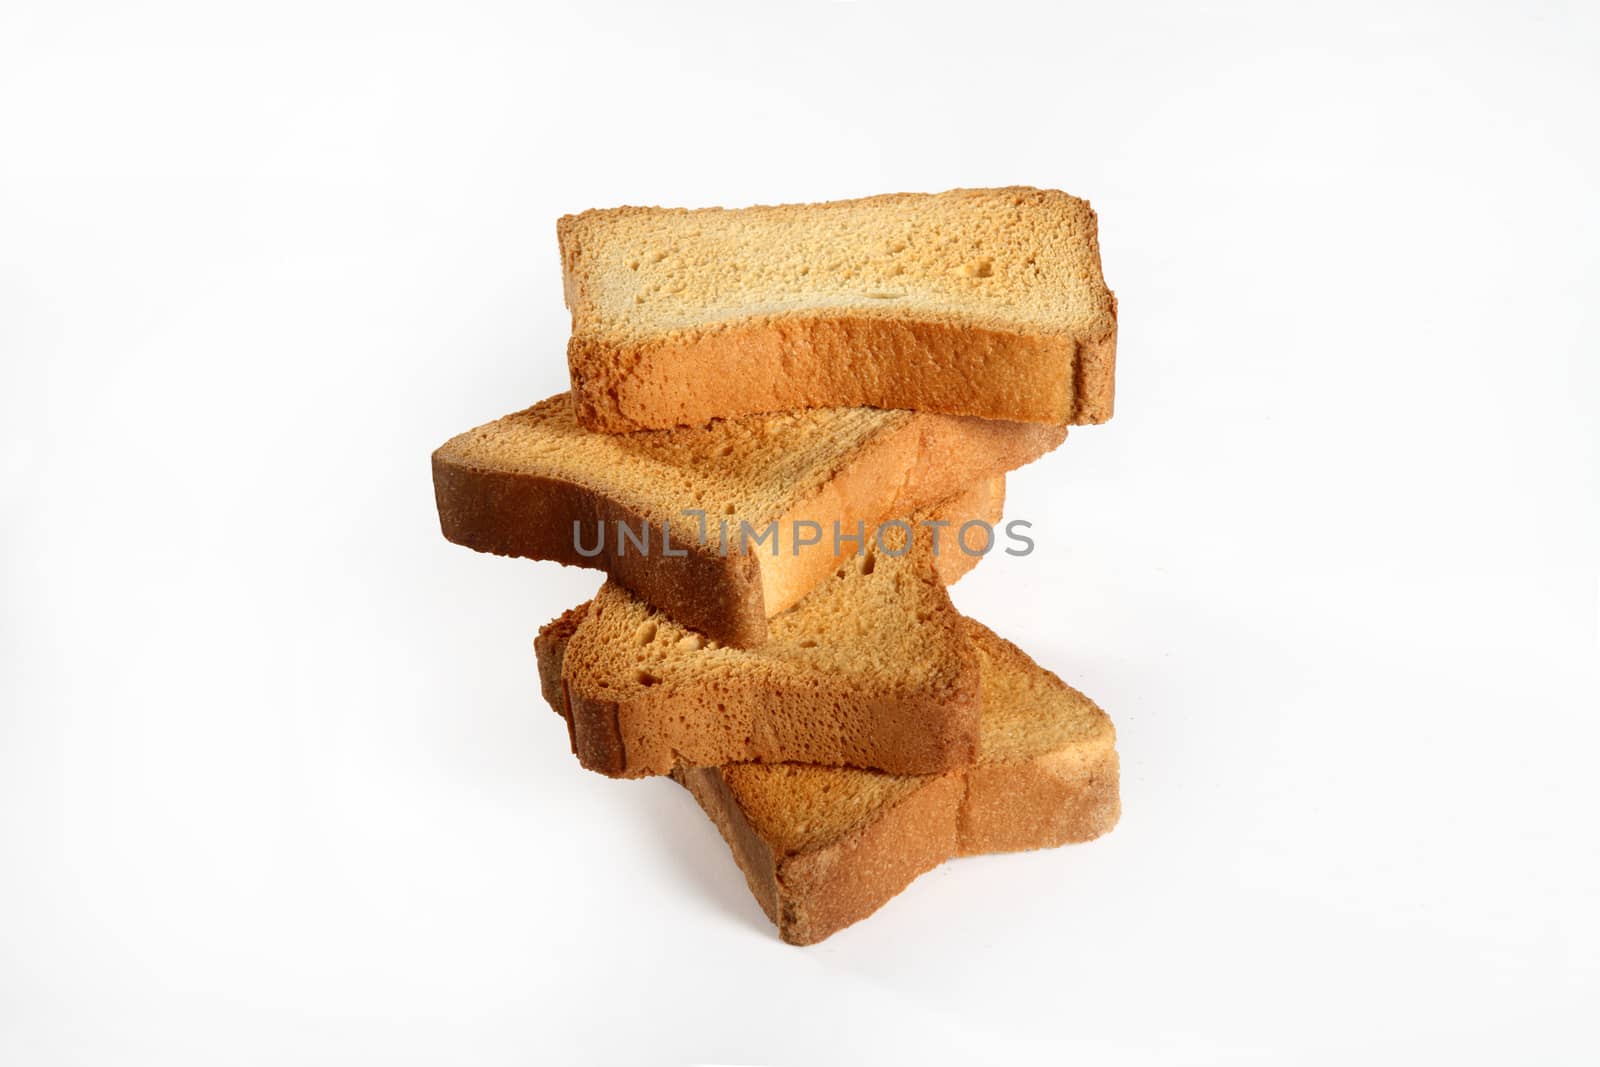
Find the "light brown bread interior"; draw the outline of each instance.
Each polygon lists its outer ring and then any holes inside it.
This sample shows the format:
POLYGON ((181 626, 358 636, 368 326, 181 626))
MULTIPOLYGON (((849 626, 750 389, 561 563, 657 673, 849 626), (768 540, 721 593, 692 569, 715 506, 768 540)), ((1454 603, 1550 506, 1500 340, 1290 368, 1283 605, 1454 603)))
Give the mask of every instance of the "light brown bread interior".
POLYGON ((835 568, 835 522, 843 537, 888 518, 904 519, 976 483, 1031 461, 1063 441, 1066 427, 862 408, 812 410, 717 421, 707 428, 606 435, 580 428, 565 393, 454 438, 434 453, 433 470, 441 526, 447 539, 479 550, 601 568, 634 593, 705 635, 739 648, 758 646, 767 638, 767 618, 791 607, 835 568), (755 552, 720 552, 723 543, 755 547, 755 552), (616 523, 625 523, 635 540, 619 536, 616 523), (757 545, 770 526, 774 540, 757 545))
POLYGON ((606 432, 685 425, 754 412, 861 404, 1024 421, 1093 423, 1111 417, 1117 304, 1102 278, 1096 216, 1086 202, 1054 190, 1014 187, 881 196, 829 203, 725 209, 616 208, 563 217, 558 224, 566 298, 574 323, 568 354, 578 417, 584 426, 606 432))
MULTIPOLYGON (((584 766, 617 777, 668 773, 676 767, 747 761, 795 761, 880 768, 907 774, 938 770, 970 762, 975 748, 978 694, 977 661, 943 585, 976 562, 946 532, 935 556, 930 529, 919 525, 908 549, 897 528, 886 529, 885 544, 841 561, 834 574, 792 609, 772 619, 769 641, 759 649, 732 649, 687 628, 609 581, 573 625, 559 664, 541 654, 540 667, 548 688, 551 668, 558 668, 575 751, 584 766)), ((977 486, 937 511, 937 521, 998 520, 1003 488, 994 481, 977 486)))

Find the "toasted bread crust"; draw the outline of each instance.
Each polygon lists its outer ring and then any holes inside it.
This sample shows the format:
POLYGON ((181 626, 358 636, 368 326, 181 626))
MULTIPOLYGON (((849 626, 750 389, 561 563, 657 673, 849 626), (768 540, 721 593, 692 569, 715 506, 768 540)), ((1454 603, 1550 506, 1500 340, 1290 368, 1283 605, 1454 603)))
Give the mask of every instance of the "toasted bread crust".
POLYGON ((583 557, 574 546, 573 523, 581 523, 585 538, 601 527, 615 531, 619 522, 636 531, 648 530, 649 545, 663 544, 663 528, 622 503, 579 483, 527 473, 488 470, 461 464, 440 450, 433 455, 433 474, 442 533, 450 542, 497 555, 556 561, 565 565, 602 569, 651 603, 660 605, 688 623, 736 647, 758 646, 766 640, 767 614, 762 600, 761 559, 752 555, 722 555, 710 547, 673 540, 672 548, 683 556, 618 552, 617 537, 610 537, 601 556, 583 557))
POLYGON ((569 744, 576 755, 576 739, 572 736, 570 716, 567 715, 565 690, 562 678, 562 665, 567 645, 590 607, 587 601, 562 614, 541 628, 534 642, 536 659, 542 695, 547 704, 561 716, 568 725, 569 744))
POLYGON ((870 915, 920 876, 956 854, 958 814, 962 803, 963 779, 959 770, 933 776, 902 801, 845 840, 819 850, 798 854, 780 854, 752 827, 720 767, 676 771, 673 778, 687 788, 721 832, 754 895, 787 944, 811 945, 870 915))
POLYGON ((568 359, 578 419, 587 428, 608 434, 678 426, 703 426, 714 419, 797 408, 856 406, 899 408, 1034 423, 1093 424, 1110 420, 1114 408, 1115 332, 1095 338, 1019 334, 938 320, 890 320, 849 316, 784 316, 742 320, 717 330, 627 342, 575 335, 569 340, 568 359), (871 353, 870 367, 863 367, 864 353, 871 353))

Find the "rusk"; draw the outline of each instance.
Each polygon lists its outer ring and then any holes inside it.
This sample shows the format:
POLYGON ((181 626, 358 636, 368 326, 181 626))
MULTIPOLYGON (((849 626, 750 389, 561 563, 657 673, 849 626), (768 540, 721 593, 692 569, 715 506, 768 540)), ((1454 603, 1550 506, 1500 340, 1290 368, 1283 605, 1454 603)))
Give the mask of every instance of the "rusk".
MULTIPOLYGON (((950 857, 1050 847, 1089 840, 1111 830, 1120 815, 1119 771, 1113 724, 1091 701, 979 623, 963 620, 978 661, 982 707, 975 764, 939 774, 904 777, 867 770, 799 764, 740 764, 675 770, 672 776, 688 788, 724 836, 755 897, 787 943, 811 944, 871 914, 922 874, 950 857)), ((561 642, 571 634, 571 620, 563 616, 542 633, 542 655, 559 658, 561 642)), ((546 687, 545 698, 560 701, 560 689, 546 687)))
POLYGON ((1117 302, 1102 278, 1096 216, 1087 202, 1057 191, 1014 187, 881 196, 828 203, 697 210, 626 207, 565 216, 558 223, 566 302, 573 316, 567 356, 579 422, 604 433, 706 423, 713 419, 787 409, 863 405, 1048 423, 1099 423, 1112 416, 1117 302))
MULTIPOLYGON (((920 527, 909 552, 888 538, 890 552, 874 550, 838 561, 837 571, 791 610, 771 620, 771 639, 760 649, 728 648, 676 622, 609 581, 584 610, 568 613, 545 628, 536 643, 543 688, 567 719, 574 752, 584 767, 618 778, 665 774, 677 768, 747 761, 793 761, 876 768, 898 773, 930 773, 969 763, 976 751, 979 686, 977 663, 961 619, 944 587, 978 559, 961 551, 947 527, 935 555, 930 528, 920 527)), ((941 517, 998 515, 1003 491, 991 481, 939 509, 941 517)))
POLYGON ((861 523, 869 533, 883 520, 901 520, 975 484, 1025 464, 1061 444, 1066 427, 867 408, 813 410, 719 421, 706 428, 610 435, 588 432, 577 424, 567 394, 455 437, 433 453, 433 476, 444 537, 476 550, 603 569, 627 589, 709 638, 738 647, 757 647, 767 639, 768 617, 790 608, 835 568, 834 524, 838 522, 842 548, 861 523), (618 534, 619 521, 648 545, 648 552, 618 534), (744 527, 752 531, 747 551, 738 551, 744 527), (753 544, 771 526, 776 543, 753 544), (721 549, 725 527, 730 551, 721 549))

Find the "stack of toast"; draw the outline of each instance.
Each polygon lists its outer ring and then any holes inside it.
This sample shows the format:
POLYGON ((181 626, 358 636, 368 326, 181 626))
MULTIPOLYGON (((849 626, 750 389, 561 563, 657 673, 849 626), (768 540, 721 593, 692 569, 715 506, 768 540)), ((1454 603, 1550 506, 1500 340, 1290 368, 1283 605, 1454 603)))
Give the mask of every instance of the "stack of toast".
POLYGON ((543 696, 566 723, 573 753, 584 767, 619 779, 668 774, 688 789, 724 835, 753 892, 786 942, 811 944, 864 917, 947 857, 1085 842, 1112 828, 1120 811, 1113 725, 1101 710, 1010 642, 955 610, 945 589, 1003 542, 1004 474, 1060 446, 1071 424, 1100 423, 1111 416, 1117 304, 1102 279, 1095 216, 1085 202, 1053 190, 1003 188, 735 210, 613 209, 563 217, 557 228, 573 330, 567 351, 572 391, 453 438, 432 456, 437 503, 444 536, 475 550, 602 569, 608 577, 594 598, 545 625, 534 643, 543 696))

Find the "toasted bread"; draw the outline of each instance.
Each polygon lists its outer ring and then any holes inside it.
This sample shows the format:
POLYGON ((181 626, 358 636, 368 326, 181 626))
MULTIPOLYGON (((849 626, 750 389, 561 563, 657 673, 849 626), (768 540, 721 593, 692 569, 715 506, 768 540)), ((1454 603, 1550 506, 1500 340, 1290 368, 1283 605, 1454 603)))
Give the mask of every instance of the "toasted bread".
MULTIPOLYGON (((574 751, 585 767, 618 778, 665 774, 679 767, 750 761, 792 761, 867 767, 899 773, 928 773, 971 762, 977 742, 978 680, 976 661, 961 618, 950 602, 944 586, 975 562, 946 530, 935 547, 932 527, 918 527, 909 547, 887 537, 887 548, 840 560, 836 572, 791 610, 771 620, 771 639, 759 649, 728 648, 680 624, 609 580, 585 609, 569 612, 545 628, 537 642, 542 685, 568 719, 574 751)), ((1000 491, 981 485, 941 507, 938 516, 998 515, 1000 491)))
POLYGON ((816 410, 717 422, 708 428, 605 436, 578 427, 566 394, 453 438, 433 454, 433 470, 440 524, 447 539, 474 549, 603 569, 628 590, 709 638, 737 647, 757 647, 767 639, 768 618, 791 607, 834 569, 835 549, 853 550, 852 535, 886 520, 899 520, 1054 449, 1065 437, 1066 427, 860 408, 816 410), (619 533, 619 521, 637 540, 619 533), (770 528, 773 539, 757 544, 770 528))
MULTIPOLYGON (((678 768, 672 776, 689 789, 725 837, 755 896, 786 942, 811 944, 871 914, 922 873, 953 856, 1034 849, 1090 840, 1110 830, 1121 812, 1114 726, 1098 706, 978 622, 962 619, 979 669, 981 710, 974 764, 938 774, 903 776, 868 770, 790 763, 678 768)), ((559 659, 577 624, 571 612, 541 631, 540 658, 557 661, 545 674, 545 698, 560 706, 559 659)))
POLYGON ((1086 202, 1057 191, 1016 187, 882 196, 830 203, 695 210, 626 207, 565 216, 558 223, 566 300, 573 317, 567 356, 579 422, 605 433, 707 423, 713 419, 786 409, 864 405, 1047 423, 1102 423, 1112 414, 1117 302, 1102 278, 1096 216, 1086 202))

